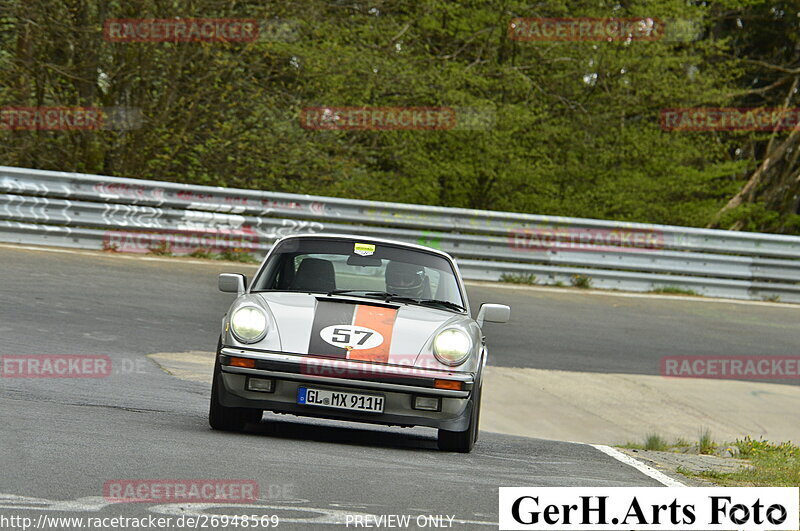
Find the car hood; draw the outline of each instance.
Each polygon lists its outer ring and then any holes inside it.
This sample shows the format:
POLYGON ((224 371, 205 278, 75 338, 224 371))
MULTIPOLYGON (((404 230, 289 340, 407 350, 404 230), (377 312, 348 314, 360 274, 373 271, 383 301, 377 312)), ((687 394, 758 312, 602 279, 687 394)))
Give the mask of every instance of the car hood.
POLYGON ((316 295, 305 293, 271 292, 254 294, 247 297, 266 309, 275 325, 274 333, 268 335, 259 347, 291 353, 315 355, 402 365, 440 364, 432 359, 430 348, 433 336, 444 327, 459 326, 473 336, 475 346, 479 340, 477 325, 466 315, 415 305, 391 303, 365 298, 316 295))

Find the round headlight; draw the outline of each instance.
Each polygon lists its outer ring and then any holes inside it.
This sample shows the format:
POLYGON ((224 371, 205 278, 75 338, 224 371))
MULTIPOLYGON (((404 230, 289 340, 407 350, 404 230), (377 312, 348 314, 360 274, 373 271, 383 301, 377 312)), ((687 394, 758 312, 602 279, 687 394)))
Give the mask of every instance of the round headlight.
POLYGON ((464 362, 468 357, 472 347, 470 337, 462 330, 450 328, 440 332, 435 338, 433 344, 433 349, 435 357, 444 364, 452 366, 458 365, 464 362))
POLYGON ((233 312, 230 320, 232 332, 239 341, 246 343, 253 343, 259 341, 266 335, 267 327, 267 320, 263 311, 253 306, 244 306, 233 312))

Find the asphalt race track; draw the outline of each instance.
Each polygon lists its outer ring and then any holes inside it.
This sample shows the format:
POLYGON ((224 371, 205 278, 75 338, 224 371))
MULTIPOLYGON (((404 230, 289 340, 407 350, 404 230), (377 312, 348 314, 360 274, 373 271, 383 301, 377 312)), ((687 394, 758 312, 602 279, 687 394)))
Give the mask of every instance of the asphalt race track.
MULTIPOLYGON (((511 325, 486 324, 486 331, 491 340, 492 363, 500 366, 608 373, 660 375, 662 356, 788 356, 796 354, 800 343, 800 305, 756 304, 695 300, 671 297, 654 298, 636 295, 631 297, 597 294, 588 295, 576 290, 516 290, 482 285, 469 287, 470 305, 476 308, 483 302, 504 302, 512 307, 511 325)), ((799 384, 798 380, 771 380, 772 383, 799 384)))
MULTIPOLYGON (((253 271, 252 267, 216 262, 192 263, 177 259, 151 260, 83 252, 52 252, 0 246, 0 297, 2 301, 0 355, 43 354, 89 354, 110 356, 114 371, 106 378, 59 379, 0 378, 0 516, 58 517, 177 515, 197 513, 279 515, 281 528, 327 528, 351 515, 448 515, 454 529, 496 527, 498 486, 659 486, 657 481, 589 446, 484 433, 470 455, 437 452, 433 430, 407 430, 268 416, 256 430, 244 435, 212 432, 206 422, 209 386, 177 379, 161 370, 145 355, 156 352, 211 351, 216 343, 220 318, 232 297, 216 290, 218 272, 253 271), (176 504, 131 503, 110 504, 102 498, 104 482, 122 479, 217 479, 256 480, 261 498, 254 506, 189 507, 176 504)), ((800 341, 797 310, 776 305, 743 305, 525 290, 512 290, 483 285, 470 287, 471 304, 500 301, 512 305, 512 323, 486 327, 494 365, 658 375, 658 359, 665 354, 794 354, 800 341)), ((535 422, 534 410, 521 422, 535 422)))

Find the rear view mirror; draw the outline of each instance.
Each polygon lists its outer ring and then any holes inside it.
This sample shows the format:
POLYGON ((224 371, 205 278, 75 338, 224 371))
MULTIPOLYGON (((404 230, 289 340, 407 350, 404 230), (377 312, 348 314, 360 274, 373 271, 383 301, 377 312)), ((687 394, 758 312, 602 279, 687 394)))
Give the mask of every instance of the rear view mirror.
POLYGON ((373 267, 380 267, 382 263, 381 259, 369 256, 352 255, 348 257, 346 264, 350 266, 373 267))
POLYGON ((247 282, 246 276, 242 274, 223 273, 219 275, 218 286, 220 291, 224 292, 235 293, 240 295, 245 293, 247 282))
POLYGON ((510 319, 510 307, 506 305, 485 303, 481 305, 476 321, 477 321, 478 325, 482 327, 484 322, 505 323, 510 319))

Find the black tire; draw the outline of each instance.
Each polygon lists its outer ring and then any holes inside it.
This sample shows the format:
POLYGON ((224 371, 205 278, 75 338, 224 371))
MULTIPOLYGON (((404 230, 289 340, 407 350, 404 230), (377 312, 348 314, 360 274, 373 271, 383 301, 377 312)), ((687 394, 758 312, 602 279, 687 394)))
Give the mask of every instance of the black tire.
POLYGON ((477 391, 472 403, 473 407, 469 426, 467 430, 458 432, 439 429, 437 443, 439 449, 443 451, 447 451, 463 453, 467 453, 471 452, 478 437, 478 425, 480 414, 481 385, 477 391))
MULTIPOLYGON (((263 411, 259 409, 232 407, 225 407, 220 403, 219 398, 218 381, 220 377, 221 370, 218 358, 217 356, 214 366, 212 387, 208 418, 210 427, 215 430, 230 431, 242 431, 247 423, 259 423, 263 415, 263 411)), ((221 345, 221 339, 218 348, 218 352, 221 345)))
POLYGON ((478 394, 476 402, 477 404, 477 412, 475 420, 474 439, 474 443, 477 443, 479 437, 480 429, 480 414, 481 408, 482 386, 482 381, 478 390, 478 394))

